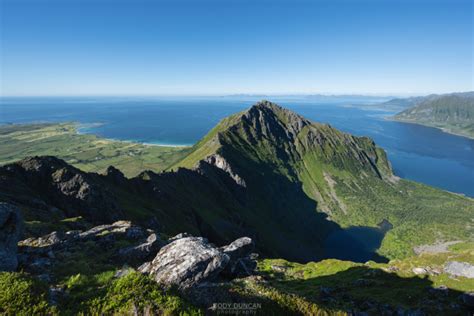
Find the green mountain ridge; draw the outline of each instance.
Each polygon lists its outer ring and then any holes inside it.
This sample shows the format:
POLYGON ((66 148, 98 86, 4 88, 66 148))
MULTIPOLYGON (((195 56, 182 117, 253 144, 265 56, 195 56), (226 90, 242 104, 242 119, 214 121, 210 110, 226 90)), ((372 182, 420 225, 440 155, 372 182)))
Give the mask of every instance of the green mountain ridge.
POLYGON ((457 93, 434 96, 423 98, 414 103, 413 106, 395 115, 393 118, 399 121, 415 123, 440 128, 447 132, 467 137, 474 138, 474 92, 467 92, 465 93, 457 93))
MULTIPOLYGON (((271 166, 270 174, 276 174, 302 187, 305 195, 317 204, 315 210, 326 213, 329 219, 344 227, 358 225, 375 227, 381 222, 386 219, 396 226, 388 233, 380 251, 390 257, 405 256, 411 252, 410 245, 417 243, 433 241, 435 230, 440 238, 449 239, 454 237, 445 221, 454 221, 463 226, 459 219, 449 218, 460 216, 470 221, 469 212, 473 210, 472 199, 466 198, 409 181, 399 179, 393 175, 389 162, 383 149, 377 147, 371 139, 364 137, 355 137, 337 130, 328 125, 313 123, 292 112, 266 101, 258 104, 249 110, 225 119, 200 142, 192 148, 192 152, 175 166, 191 167, 211 155, 218 155, 224 163, 220 165, 231 166, 232 172, 244 181, 255 185, 252 190, 259 192, 266 186, 271 186, 272 180, 265 179, 269 174, 257 175, 254 170, 265 170, 265 166, 271 166), (452 209, 452 202, 459 203, 457 216, 444 212, 445 208, 452 209)), ((464 227, 458 237, 466 238, 471 236, 473 231, 464 227)))
POLYGON ((0 167, 0 199, 23 207, 31 232, 44 226, 62 225, 64 219, 73 216, 82 216, 88 221, 96 222, 103 217, 92 215, 99 211, 95 205, 84 203, 90 196, 102 196, 106 207, 102 212, 108 212, 112 218, 115 213, 145 225, 156 225, 164 234, 173 235, 184 231, 206 237, 220 245, 244 235, 254 238, 261 253, 266 256, 304 262, 327 257, 325 242, 329 235, 352 226, 376 226, 386 220, 394 226, 383 239, 379 254, 389 258, 402 258, 412 255, 414 246, 433 243, 438 240, 470 240, 474 229, 469 225, 474 209, 474 203, 471 199, 416 183, 396 178, 392 172, 384 151, 367 137, 355 137, 337 130, 328 125, 315 123, 265 100, 247 110, 226 118, 191 149, 188 155, 164 172, 158 173, 147 171, 134 178, 126 179, 116 168, 109 168, 105 175, 87 174, 53 158, 39 157, 0 167), (71 197, 81 200, 82 209, 70 210, 71 197), (68 199, 62 198, 64 188, 68 188, 68 199), (45 188, 52 188, 57 193, 45 192, 45 188), (113 201, 117 206, 111 207, 107 201, 113 201), (51 218, 51 209, 58 209, 51 218), (32 203, 32 197, 39 202, 32 203))

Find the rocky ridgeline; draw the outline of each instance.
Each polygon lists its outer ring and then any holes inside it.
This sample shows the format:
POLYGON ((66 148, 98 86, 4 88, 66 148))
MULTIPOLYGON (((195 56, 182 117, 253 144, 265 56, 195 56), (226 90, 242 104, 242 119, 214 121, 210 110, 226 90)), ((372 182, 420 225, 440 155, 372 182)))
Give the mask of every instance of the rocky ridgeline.
POLYGON ((123 217, 123 211, 117 203, 117 199, 103 182, 98 174, 84 172, 55 157, 49 156, 29 157, 12 164, 0 168, 0 197, 6 201, 12 201, 17 204, 34 209, 38 213, 46 213, 45 217, 60 213, 66 217, 82 216, 95 223, 113 222, 123 217))

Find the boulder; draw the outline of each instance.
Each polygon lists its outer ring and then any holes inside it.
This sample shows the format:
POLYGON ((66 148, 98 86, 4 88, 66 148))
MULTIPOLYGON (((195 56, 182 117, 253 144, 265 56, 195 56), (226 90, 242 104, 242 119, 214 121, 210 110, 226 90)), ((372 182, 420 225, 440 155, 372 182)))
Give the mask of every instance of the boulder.
POLYGON ((0 271, 12 271, 16 270, 18 264, 17 253, 17 244, 20 238, 23 226, 20 211, 17 207, 7 203, 0 203, 0 271))
POLYGON ((37 208, 50 216, 52 212, 59 216, 70 217, 81 216, 89 222, 100 223, 116 221, 123 216, 123 211, 117 202, 117 198, 104 182, 103 177, 97 174, 84 172, 53 156, 43 156, 41 157, 28 157, 19 161, 0 168, 0 189, 8 196, 15 196, 22 204, 37 208))
POLYGON ((176 286, 180 289, 184 289, 193 287, 203 282, 215 279, 224 269, 230 260, 230 257, 219 249, 208 243, 205 238, 197 237, 186 237, 175 240, 162 248, 158 253, 152 262, 147 262, 137 269, 143 273, 147 273, 153 277, 156 282, 166 287, 176 286))
POLYGON ((428 271, 424 268, 420 267, 416 267, 412 269, 412 272, 417 275, 420 275, 427 274, 428 271))
POLYGON ((36 238, 32 237, 21 241, 20 244, 22 246, 27 246, 39 248, 46 248, 44 247, 54 248, 58 247, 60 244, 67 240, 66 235, 60 232, 54 231, 46 235, 36 238))
POLYGON ((92 228, 78 235, 78 239, 95 239, 105 237, 103 236, 111 234, 113 235, 120 234, 124 234, 126 238, 133 239, 138 239, 142 238, 146 235, 145 231, 142 227, 134 225, 129 221, 117 221, 111 224, 101 225, 92 228))

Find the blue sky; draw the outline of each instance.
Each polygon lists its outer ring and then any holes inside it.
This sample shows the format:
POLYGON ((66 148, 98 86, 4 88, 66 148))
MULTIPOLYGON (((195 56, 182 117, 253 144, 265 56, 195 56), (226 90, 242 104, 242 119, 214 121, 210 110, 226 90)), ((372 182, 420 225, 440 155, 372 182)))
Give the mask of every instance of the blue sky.
POLYGON ((304 1, 261 1, 257 0, 183 1, 64 0, 58 1, 36 0, 1 0, 1 45, 0 94, 6 95, 201 95, 245 93, 266 93, 270 94, 303 93, 418 94, 473 90, 473 6, 471 1, 452 0, 304 1))

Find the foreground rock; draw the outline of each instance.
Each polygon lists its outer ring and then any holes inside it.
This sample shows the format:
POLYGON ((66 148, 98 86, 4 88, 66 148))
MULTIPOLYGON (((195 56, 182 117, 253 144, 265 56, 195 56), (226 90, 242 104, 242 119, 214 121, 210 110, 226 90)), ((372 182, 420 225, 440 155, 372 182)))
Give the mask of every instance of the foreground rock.
POLYGON ((19 209, 11 204, 5 203, 0 203, 0 271, 12 271, 16 270, 18 264, 17 255, 17 244, 20 238, 22 227, 22 221, 19 209))
POLYGON ((233 266, 242 259, 248 257, 253 249, 253 243, 251 239, 246 237, 237 240, 228 246, 221 248, 215 247, 204 238, 198 237, 186 237, 176 239, 174 238, 172 242, 161 249, 156 256, 153 261, 145 263, 139 267, 139 271, 150 275, 160 284, 166 287, 176 286, 181 289, 188 289, 199 285, 205 282, 214 280, 229 266, 233 266))
POLYGON ((53 232, 47 235, 36 238, 29 238, 20 242, 20 260, 24 269, 35 274, 48 273, 58 254, 68 253, 77 247, 81 248, 84 243, 88 241, 92 241, 100 245, 104 250, 114 248, 117 240, 125 240, 133 245, 118 249, 111 260, 121 264, 135 263, 140 262, 155 254, 163 244, 157 235, 151 231, 149 232, 141 227, 133 224, 129 221, 118 221, 111 224, 97 226, 85 231, 53 232))

